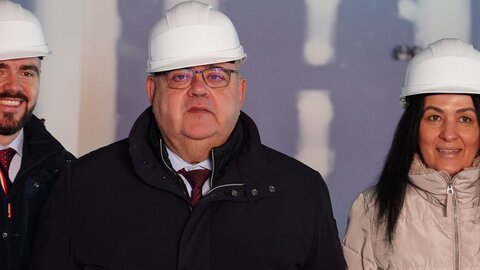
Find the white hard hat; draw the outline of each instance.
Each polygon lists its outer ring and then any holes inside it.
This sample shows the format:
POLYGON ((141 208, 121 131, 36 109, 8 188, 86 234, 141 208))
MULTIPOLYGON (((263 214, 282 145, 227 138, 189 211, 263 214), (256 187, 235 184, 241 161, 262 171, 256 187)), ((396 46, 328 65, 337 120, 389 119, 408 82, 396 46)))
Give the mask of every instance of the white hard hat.
POLYGON ((240 44, 236 30, 230 19, 222 13, 208 5, 195 1, 181 2, 165 13, 167 14, 157 22, 150 33, 149 40, 149 57, 147 65, 147 72, 151 73, 164 71, 187 67, 240 60, 246 57, 243 48, 240 44))
POLYGON ((2 37, 2 41, 0 43, 0 60, 16 59, 20 58, 39 57, 43 57, 51 53, 45 40, 41 26, 37 18, 29 11, 25 9, 20 5, 10 1, 0 1, 0 37, 2 37))
POLYGON ((403 99, 407 96, 429 93, 480 94, 480 52, 474 49, 472 45, 458 39, 447 38, 449 39, 442 39, 431 44, 415 56, 408 65, 405 81, 401 97, 403 99))

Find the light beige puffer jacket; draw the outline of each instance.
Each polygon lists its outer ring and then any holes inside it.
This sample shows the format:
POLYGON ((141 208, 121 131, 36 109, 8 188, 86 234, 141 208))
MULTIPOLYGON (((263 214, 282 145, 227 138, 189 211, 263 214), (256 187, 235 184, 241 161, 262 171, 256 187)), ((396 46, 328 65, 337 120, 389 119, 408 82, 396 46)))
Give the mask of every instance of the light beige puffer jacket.
POLYGON ((404 204, 398 219, 392 247, 387 243, 383 224, 377 227, 375 217, 376 211, 374 206, 372 189, 361 193, 353 203, 350 214, 346 233, 342 245, 349 270, 406 269, 457 270, 480 270, 480 209, 479 205, 480 189, 480 170, 478 157, 472 168, 468 168, 460 172, 452 178, 445 172, 440 172, 426 168, 416 157, 409 174, 410 182, 407 188, 404 204))

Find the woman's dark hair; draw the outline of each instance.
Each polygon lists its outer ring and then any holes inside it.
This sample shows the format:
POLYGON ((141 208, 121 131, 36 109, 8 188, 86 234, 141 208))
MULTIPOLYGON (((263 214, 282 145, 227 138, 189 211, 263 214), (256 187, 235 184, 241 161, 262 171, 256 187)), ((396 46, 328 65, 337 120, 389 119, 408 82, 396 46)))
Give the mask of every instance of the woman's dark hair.
MULTIPOLYGON (((420 123, 423 113, 424 101, 426 95, 414 95, 406 98, 407 106, 396 128, 390 149, 385 160, 384 166, 377 183, 374 187, 374 198, 377 209, 377 225, 386 224, 386 236, 389 242, 393 240, 396 224, 403 205, 406 189, 408 182, 408 175, 414 154, 418 152, 419 132, 420 123)), ((480 122, 480 95, 470 95, 472 99, 476 112, 477 118, 480 122)))

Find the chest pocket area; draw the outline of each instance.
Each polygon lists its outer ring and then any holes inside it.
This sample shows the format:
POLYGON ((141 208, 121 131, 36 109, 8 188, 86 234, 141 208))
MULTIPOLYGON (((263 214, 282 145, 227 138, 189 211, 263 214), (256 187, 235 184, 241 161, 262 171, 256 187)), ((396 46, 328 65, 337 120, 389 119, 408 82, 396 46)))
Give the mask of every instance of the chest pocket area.
POLYGON ((45 200, 56 181, 59 175, 59 169, 55 168, 44 168, 34 172, 26 176, 25 189, 25 196, 28 201, 36 201, 41 200, 41 201, 45 200))

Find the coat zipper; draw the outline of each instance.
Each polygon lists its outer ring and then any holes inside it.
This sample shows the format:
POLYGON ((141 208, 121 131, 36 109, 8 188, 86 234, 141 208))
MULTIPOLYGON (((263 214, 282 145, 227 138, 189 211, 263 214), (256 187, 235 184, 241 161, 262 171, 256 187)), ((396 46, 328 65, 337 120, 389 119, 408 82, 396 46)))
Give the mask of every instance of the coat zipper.
MULTIPOLYGON (((182 191, 185 196, 189 197, 188 193, 185 186, 184 185, 182 181, 178 175, 176 171, 171 168, 170 167, 167 163, 165 159, 163 149, 162 147, 163 143, 162 139, 159 139, 160 143, 160 155, 165 166, 169 170, 175 175, 177 175, 177 181, 179 181, 181 188, 182 186, 182 191)), ((191 207, 190 208, 191 210, 191 207)))
MULTIPOLYGON (((211 152, 212 166, 211 172, 212 171, 209 181, 210 181, 210 187, 213 187, 213 181, 215 169, 215 160, 214 151, 212 148, 211 152)), ((160 154, 162 159, 162 161, 165 165, 172 173, 177 174, 173 169, 169 167, 165 159, 164 155, 163 150, 160 150, 160 154)), ((186 189, 183 190, 184 195, 189 196, 189 195, 186 189)), ((209 194, 214 189, 210 189, 205 196, 209 194)), ((163 142, 161 138, 160 141, 160 145, 163 145, 163 142)), ((190 206, 190 210, 192 211, 192 209, 190 206)), ((220 186, 216 188, 223 187, 221 186, 220 186)))
POLYGON ((446 213, 447 217, 452 217, 452 219, 454 227, 454 266, 455 270, 459 270, 460 269, 459 260, 459 242, 458 221, 458 209, 453 186, 452 184, 449 184, 447 188, 447 206, 446 213), (453 217, 452 214, 452 210, 453 212, 453 217))
POLYGON ((215 160, 214 151, 215 150, 211 149, 211 155, 212 163, 211 161, 212 166, 211 175, 209 180, 210 184, 210 188, 214 187, 213 186, 213 181, 215 170, 215 160))
POLYGON ((205 197, 210 194, 214 191, 221 188, 232 186, 243 186, 246 184, 242 183, 237 183, 220 185, 216 187, 213 187, 213 181, 215 170, 215 160, 214 149, 211 150, 212 169, 211 172, 212 170, 211 176, 209 180, 211 189, 206 193, 204 197, 205 197))
POLYGON ((450 217, 452 216, 453 200, 453 192, 454 194, 453 186, 450 184, 449 184, 446 191, 447 195, 446 213, 446 217, 450 217))

